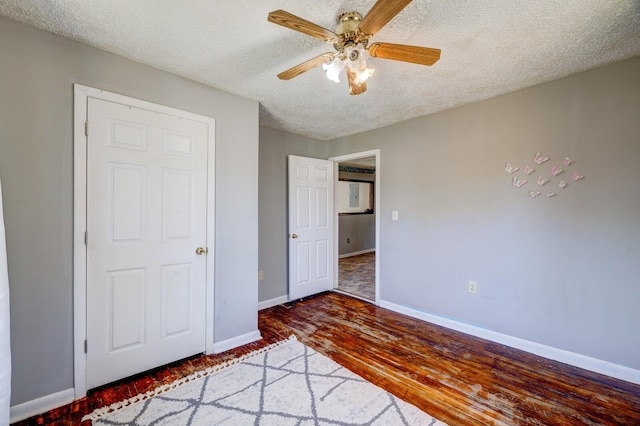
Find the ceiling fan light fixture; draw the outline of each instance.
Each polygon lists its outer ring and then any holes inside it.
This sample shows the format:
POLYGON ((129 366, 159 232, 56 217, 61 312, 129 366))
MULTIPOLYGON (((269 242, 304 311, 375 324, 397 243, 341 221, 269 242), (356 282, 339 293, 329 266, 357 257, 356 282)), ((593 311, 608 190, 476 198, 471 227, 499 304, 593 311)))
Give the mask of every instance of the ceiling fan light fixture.
POLYGON ((362 43, 358 43, 356 46, 350 45, 345 48, 345 56, 344 63, 356 76, 355 83, 364 83, 374 72, 374 68, 368 68, 366 61, 369 57, 367 51, 362 43))
POLYGON ((323 70, 325 70, 327 78, 332 81, 338 83, 340 83, 339 76, 344 69, 343 61, 337 56, 330 62, 323 64, 323 70))
POLYGON ((377 0, 364 18, 359 12, 348 12, 338 15, 336 29, 332 31, 283 10, 276 10, 268 14, 268 21, 333 44, 335 52, 326 52, 278 74, 278 79, 289 80, 322 64, 329 80, 340 83, 340 74, 345 71, 351 95, 357 95, 367 91, 366 81, 374 74, 374 69, 368 68, 366 62, 369 57, 381 58, 430 66, 440 59, 440 49, 381 42, 369 43, 369 39, 373 36, 409 4, 412 0, 377 0))

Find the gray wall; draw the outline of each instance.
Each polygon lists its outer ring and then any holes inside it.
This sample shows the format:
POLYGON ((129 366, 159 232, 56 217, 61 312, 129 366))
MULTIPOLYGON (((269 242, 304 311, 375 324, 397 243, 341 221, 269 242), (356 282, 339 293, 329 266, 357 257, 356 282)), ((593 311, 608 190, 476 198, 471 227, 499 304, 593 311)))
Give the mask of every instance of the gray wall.
POLYGON ((73 387, 72 246, 73 177, 72 126, 73 84, 78 83, 216 118, 216 144, 215 339, 217 342, 257 330, 258 203, 258 104, 127 60, 63 38, 0 17, 0 175, 3 186, 11 301, 11 337, 13 358, 12 405, 17 404, 73 387))
POLYGON ((339 255, 348 254, 365 250, 375 249, 375 214, 354 214, 350 215, 339 215, 339 255))
POLYGON ((263 270, 264 278, 259 284, 259 300, 264 301, 288 295, 287 281, 288 269, 287 244, 287 155, 296 155, 324 159, 328 158, 327 151, 328 147, 327 142, 314 140, 293 134, 260 126, 259 174, 259 269, 263 270))
POLYGON ((640 287, 640 57, 478 103, 332 142, 331 156, 381 148, 381 192, 380 279, 382 300, 640 370, 640 340, 638 336, 640 287), (525 191, 536 189, 535 175, 522 189, 515 188, 504 169, 506 161, 521 167, 529 163, 537 151, 550 156, 552 161, 535 168, 546 171, 567 156, 576 161, 572 168, 587 177, 577 183, 564 174, 570 185, 557 196, 530 198, 525 191), (468 293, 468 280, 478 281, 478 294, 468 293), (399 211, 399 221, 391 221, 391 210, 399 211))

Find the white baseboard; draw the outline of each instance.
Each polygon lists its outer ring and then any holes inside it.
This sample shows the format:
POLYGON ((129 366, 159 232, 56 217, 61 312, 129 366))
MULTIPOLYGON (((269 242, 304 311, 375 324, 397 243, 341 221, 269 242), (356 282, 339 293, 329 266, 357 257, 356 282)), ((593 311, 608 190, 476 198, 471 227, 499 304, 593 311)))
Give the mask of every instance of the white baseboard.
POLYGON ((384 308, 428 322, 518 349, 546 358, 594 372, 640 385, 640 370, 620 365, 572 352, 511 336, 479 327, 424 312, 381 300, 380 306, 384 308))
POLYGON ((10 407, 10 422, 12 423, 23 420, 28 418, 68 404, 74 400, 75 394, 74 389, 70 388, 65 390, 10 407))
POLYGON ((339 258, 343 258, 350 257, 367 253, 374 252, 377 250, 375 248, 371 248, 371 249, 362 250, 354 252, 342 254, 337 257, 339 258))
POLYGON ((263 301, 258 303, 258 310, 261 310, 286 303, 290 300, 289 299, 287 295, 283 296, 282 296, 263 301))
POLYGON ((262 337, 259 330, 255 330, 255 331, 248 333, 229 339, 220 342, 214 343, 214 348, 213 353, 219 353, 250 343, 260 340, 262 337))

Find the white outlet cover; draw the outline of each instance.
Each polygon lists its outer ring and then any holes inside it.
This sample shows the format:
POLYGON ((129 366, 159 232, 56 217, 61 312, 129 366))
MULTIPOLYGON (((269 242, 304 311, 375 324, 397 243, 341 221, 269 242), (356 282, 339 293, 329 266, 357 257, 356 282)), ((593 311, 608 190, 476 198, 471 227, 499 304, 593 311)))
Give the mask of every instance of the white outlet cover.
POLYGON ((392 220, 397 221, 398 219, 398 211, 392 211, 392 220))

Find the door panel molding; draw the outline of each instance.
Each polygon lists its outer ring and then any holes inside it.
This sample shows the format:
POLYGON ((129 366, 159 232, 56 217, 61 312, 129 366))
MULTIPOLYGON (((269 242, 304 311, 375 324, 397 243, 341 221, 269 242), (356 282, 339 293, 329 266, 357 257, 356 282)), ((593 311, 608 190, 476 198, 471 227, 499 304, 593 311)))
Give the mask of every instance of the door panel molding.
MULTIPOLYGON (((90 98, 98 99, 171 115, 207 124, 208 153, 207 164, 206 236, 208 255, 206 259, 205 345, 205 353, 214 353, 214 272, 215 234, 215 120, 212 118, 89 87, 74 83, 74 124, 73 128, 74 146, 74 195, 73 244, 74 250, 73 259, 74 361, 74 398, 78 399, 86 396, 87 386, 87 368, 85 348, 87 336, 87 251, 86 247, 87 211, 87 134, 88 103, 90 98)), ((190 156, 190 148, 180 134, 170 134, 165 137, 165 149, 175 155, 190 156)), ((122 137, 118 139, 120 143, 135 144, 136 135, 142 130, 120 123, 119 133, 122 137)))

